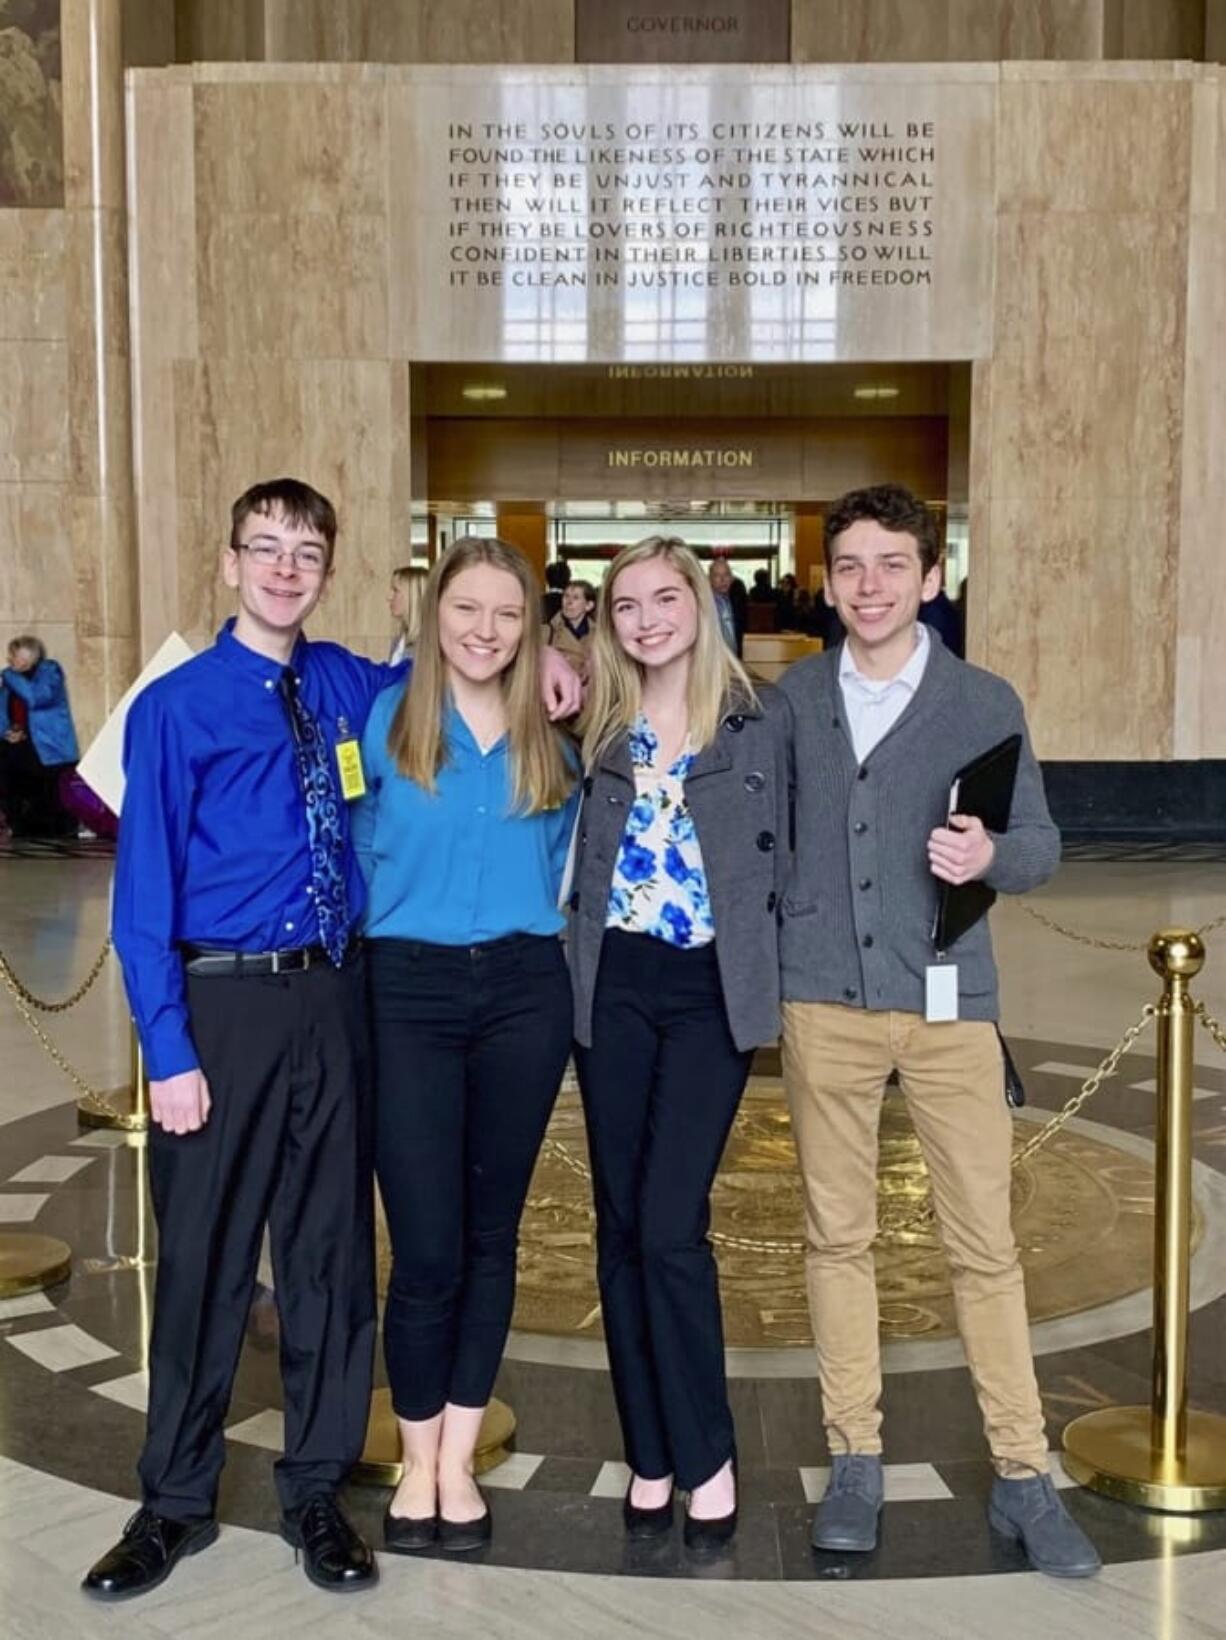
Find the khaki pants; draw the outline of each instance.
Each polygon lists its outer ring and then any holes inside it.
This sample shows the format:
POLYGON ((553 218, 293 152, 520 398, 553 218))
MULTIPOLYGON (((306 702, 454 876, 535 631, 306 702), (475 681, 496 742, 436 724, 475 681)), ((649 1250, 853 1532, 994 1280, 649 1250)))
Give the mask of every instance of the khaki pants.
POLYGON ((1003 1059, 993 1024, 984 1022, 929 1023, 916 1014, 791 1001, 783 1011, 783 1071, 806 1197, 807 1285, 830 1453, 880 1453, 882 1388, 873 1243, 876 1231, 878 1128, 885 1081, 895 1067, 931 1179, 937 1226, 950 1265, 957 1319, 995 1468, 1008 1477, 1047 1472, 1047 1442, 1032 1360, 1022 1274, 1010 1221, 1011 1123, 1003 1092, 1003 1059))

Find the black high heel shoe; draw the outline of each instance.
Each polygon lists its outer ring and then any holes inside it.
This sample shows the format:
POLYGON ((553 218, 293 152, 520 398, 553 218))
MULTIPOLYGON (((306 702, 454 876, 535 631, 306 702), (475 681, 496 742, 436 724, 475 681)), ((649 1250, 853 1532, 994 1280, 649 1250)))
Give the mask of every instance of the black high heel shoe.
POLYGON ((674 1518, 674 1499, 671 1487, 668 1499, 664 1504, 646 1509, 635 1505, 630 1500, 635 1477, 632 1476, 623 1501, 623 1522, 628 1538, 640 1540, 661 1536, 671 1531, 674 1518))
POLYGON ((732 1477, 737 1496, 737 1501, 730 1512, 722 1516, 711 1518, 694 1518, 687 1507, 684 1521, 683 1538, 685 1546, 690 1549, 710 1549, 726 1545, 735 1533, 738 1520, 739 1492, 739 1481, 735 1448, 730 1458, 732 1477))

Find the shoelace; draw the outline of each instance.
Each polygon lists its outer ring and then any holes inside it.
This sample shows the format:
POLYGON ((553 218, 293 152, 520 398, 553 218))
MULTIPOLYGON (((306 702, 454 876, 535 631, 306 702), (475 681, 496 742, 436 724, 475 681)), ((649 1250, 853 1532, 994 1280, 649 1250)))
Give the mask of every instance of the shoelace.
POLYGON ((326 1494, 319 1494, 311 1499, 303 1509, 299 1531, 304 1546, 321 1537, 339 1536, 348 1548, 356 1537, 353 1529, 342 1513, 335 1498, 326 1494))
POLYGON ((835 1465, 832 1477, 832 1491, 836 1493, 861 1490, 869 1472, 869 1466, 866 1460, 852 1455, 844 1465, 835 1465))
POLYGON ((143 1564, 153 1565, 165 1555, 165 1545, 159 1520, 155 1513, 146 1507, 142 1507, 132 1515, 123 1528, 122 1539, 132 1552, 136 1554, 143 1564))

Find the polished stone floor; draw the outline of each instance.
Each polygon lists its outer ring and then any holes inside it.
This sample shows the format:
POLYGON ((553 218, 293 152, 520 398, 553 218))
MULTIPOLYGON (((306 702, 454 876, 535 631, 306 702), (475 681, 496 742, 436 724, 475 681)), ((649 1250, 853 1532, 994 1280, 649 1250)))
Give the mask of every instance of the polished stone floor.
MULTIPOLYGON (((617 1523, 624 1476, 599 1341, 571 1332, 516 1331, 498 1388, 519 1418, 515 1456, 491 1476, 496 1541, 480 1565, 386 1559, 379 1590, 344 1604, 310 1590, 277 1537, 269 1469, 280 1426, 274 1350, 253 1329, 229 1415, 222 1544, 180 1569, 165 1589, 115 1614, 86 1605, 75 1588, 79 1574, 130 1510, 145 1388, 142 1367, 153 1251, 140 1188, 142 1149, 77 1128, 73 1084, 50 1061, 5 994, 0 994, 0 1227, 62 1234, 75 1251, 73 1279, 44 1298, 0 1302, 0 1636, 140 1634, 387 1634, 409 1628, 431 1636, 667 1633, 943 1636, 1226 1636, 1226 1514, 1188 1523, 1123 1508, 1068 1486, 1064 1496, 1101 1545, 1108 1568, 1090 1585, 1059 1586, 1020 1571, 1018 1557, 988 1534, 981 1507, 989 1476, 958 1343, 947 1336, 893 1336, 886 1347, 887 1503, 880 1552, 857 1562, 808 1550, 806 1522, 826 1461, 806 1348, 732 1350, 732 1394, 744 1477, 742 1530, 725 1560, 690 1563, 677 1540, 628 1552, 617 1523)), ((1156 990, 1143 953, 1077 946, 1006 902, 994 914, 1008 1032, 1032 1098, 1018 1135, 1060 1106, 1156 990)), ((0 857, 0 949, 36 993, 60 996, 85 972, 104 938, 109 861, 32 854, 0 857)), ((1030 906, 1070 928, 1140 948, 1156 926, 1202 923, 1226 910, 1226 864, 1199 860, 1073 861, 1030 906)), ((1094 1405, 1147 1398, 1147 1296, 1127 1280, 1108 1298, 1037 1323, 1033 1337, 1053 1449, 1067 1420, 1094 1405)), ((1199 1032, 1194 1117, 1201 1237, 1194 1267, 1193 1392, 1198 1405, 1226 1411, 1226 1057, 1199 1032)), ((1148 1035, 1071 1129, 1068 1144, 1094 1158, 1116 1210, 1145 1216, 1153 1129, 1153 1037, 1148 1035)), ((104 1089, 124 1081, 129 1047, 117 973, 109 962, 89 999, 67 1014, 39 1018, 84 1081, 104 1089)), ((1199 994, 1213 1013, 1226 1016, 1226 929, 1211 938, 1199 994)), ((353 1512, 373 1529, 387 1494, 354 1488, 353 1512)))

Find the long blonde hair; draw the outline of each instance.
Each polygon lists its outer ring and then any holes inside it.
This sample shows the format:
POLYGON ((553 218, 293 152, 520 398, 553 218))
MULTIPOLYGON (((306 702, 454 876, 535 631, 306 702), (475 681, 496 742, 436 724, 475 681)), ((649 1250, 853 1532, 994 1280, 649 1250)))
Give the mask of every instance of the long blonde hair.
POLYGON ((429 572, 417 565, 405 565, 394 570, 391 578, 393 587, 403 591, 405 611, 398 621, 399 635, 409 650, 413 649, 420 637, 422 605, 429 572))
POLYGON ((697 634, 690 654, 687 687, 688 743, 693 750, 698 751, 714 740, 722 715, 737 703, 756 708, 757 698, 748 674, 724 641, 709 583, 695 554, 680 538, 655 535, 621 549, 611 565, 598 607, 591 668, 592 679, 583 742, 584 764, 589 767, 622 732, 631 729, 641 710, 643 668, 626 653, 617 637, 612 613, 618 576, 630 566, 659 557, 673 566, 692 590, 697 604, 697 634))
POLYGON ((515 547, 495 538, 468 537, 458 538, 429 571, 421 607, 421 625, 412 673, 389 730, 388 751, 400 773, 431 793, 437 792, 437 777, 446 757, 442 726, 448 694, 447 673, 439 637, 439 604, 446 587, 461 571, 483 563, 513 576, 524 593, 524 622, 517 652, 501 676, 508 723, 512 778, 512 811, 525 816, 562 806, 573 788, 574 777, 566 761, 558 732, 549 724, 541 701, 539 676, 542 641, 538 616, 540 591, 528 562, 515 547))

